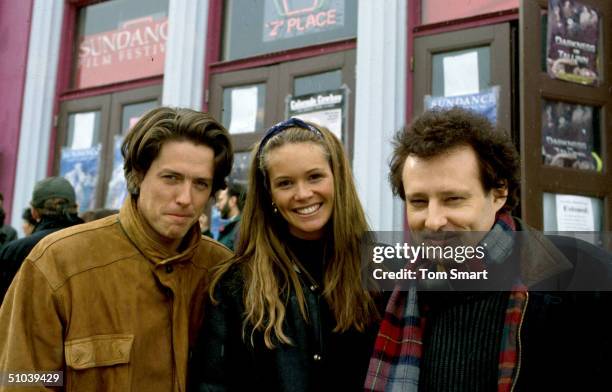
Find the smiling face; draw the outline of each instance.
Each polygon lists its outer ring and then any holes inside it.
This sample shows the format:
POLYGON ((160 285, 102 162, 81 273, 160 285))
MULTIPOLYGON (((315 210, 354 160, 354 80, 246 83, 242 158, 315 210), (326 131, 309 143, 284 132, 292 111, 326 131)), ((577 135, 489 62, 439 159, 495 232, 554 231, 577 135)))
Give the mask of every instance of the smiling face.
POLYGON ((411 155, 407 157, 403 168, 402 177, 405 194, 407 219, 411 231, 419 232, 456 231, 471 231, 488 232, 494 224, 496 214, 505 204, 507 193, 506 189, 494 189, 488 192, 484 192, 476 155, 473 149, 467 146, 459 146, 434 157, 426 159, 411 155))
POLYGON ((332 214, 334 198, 334 178, 325 151, 320 145, 310 142, 301 142, 299 143, 288 143, 272 150, 267 154, 266 161, 267 172, 269 180, 272 200, 277 207, 279 212, 288 223, 290 234, 302 239, 319 239, 323 235, 325 227, 332 214))
POLYGON ((176 249, 187 232, 200 216, 211 193, 214 170, 214 152, 209 146, 197 145, 188 141, 168 141, 162 145, 159 155, 152 163, 140 185, 140 192, 137 202, 137 207, 148 225, 159 237, 158 239, 173 249, 176 249))

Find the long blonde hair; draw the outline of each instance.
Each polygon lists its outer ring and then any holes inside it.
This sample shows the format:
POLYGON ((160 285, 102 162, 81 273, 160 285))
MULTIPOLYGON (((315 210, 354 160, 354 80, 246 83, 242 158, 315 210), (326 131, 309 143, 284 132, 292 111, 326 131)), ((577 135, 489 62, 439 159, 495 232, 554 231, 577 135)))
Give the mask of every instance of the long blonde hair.
MULTIPOLYGON (((308 321, 304 292, 292 260, 296 258, 288 250, 279 234, 284 232, 287 224, 279 214, 274 214, 267 175, 266 158, 269 152, 288 143, 314 143, 322 147, 326 154, 334 177, 334 197, 332 214, 328 226, 328 249, 332 249, 330 261, 326 263, 322 294, 329 305, 336 321, 335 331, 345 331, 352 327, 361 332, 379 317, 372 294, 365 289, 361 277, 361 243, 368 230, 364 212, 358 198, 347 158, 341 143, 328 129, 317 126, 322 135, 303 128, 291 127, 270 138, 264 146, 261 154, 253 153, 249 174, 249 189, 240 225, 235 257, 229 262, 220 266, 213 275, 210 291, 211 296, 222 275, 233 265, 239 264, 244 280, 245 328, 251 324, 253 331, 263 331, 265 345, 269 348, 275 348, 275 341, 288 344, 292 343, 283 330, 283 324, 286 313, 286 294, 291 290, 295 291, 302 317, 308 321)), ((253 150, 258 151, 258 145, 253 150)))

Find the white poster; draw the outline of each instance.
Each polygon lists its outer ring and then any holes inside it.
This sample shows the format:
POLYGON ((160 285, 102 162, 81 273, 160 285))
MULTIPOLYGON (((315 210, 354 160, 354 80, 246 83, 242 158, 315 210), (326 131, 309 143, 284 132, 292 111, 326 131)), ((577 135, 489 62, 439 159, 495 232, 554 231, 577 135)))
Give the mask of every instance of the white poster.
POLYGON ((258 91, 257 86, 249 86, 251 87, 239 88, 233 88, 231 92, 231 116, 229 128, 230 134, 248 133, 256 131, 256 126, 258 102, 258 91))
POLYGON ((594 231, 594 215, 591 200, 589 197, 569 195, 562 195, 556 194, 556 201, 557 231, 594 231))
POLYGON ((479 80, 478 53, 475 51, 457 55, 444 57, 443 62, 444 86, 444 96, 449 96, 474 94, 479 92, 479 80))
POLYGON ((85 113, 78 113, 74 114, 74 126, 73 139, 70 148, 75 149, 83 149, 92 147, 95 128, 95 118, 96 112, 89 112, 85 113))
POLYGON ((330 130, 339 140, 343 141, 343 113, 345 110, 345 89, 325 91, 318 93, 292 97, 289 97, 287 103, 287 117, 294 117, 323 126, 330 130))
POLYGON ((338 139, 342 140, 342 113, 341 109, 337 108, 336 109, 322 110, 293 116, 303 120, 324 126, 330 130, 338 139))

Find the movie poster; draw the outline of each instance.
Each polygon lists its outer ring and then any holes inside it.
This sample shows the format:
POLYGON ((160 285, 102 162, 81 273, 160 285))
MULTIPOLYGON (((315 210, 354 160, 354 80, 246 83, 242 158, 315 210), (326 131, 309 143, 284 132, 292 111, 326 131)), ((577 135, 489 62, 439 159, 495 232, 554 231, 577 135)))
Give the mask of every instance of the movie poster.
POLYGON ((105 202, 105 208, 110 209, 120 209, 127 194, 127 184, 124 176, 123 163, 123 158, 121 152, 121 147, 123 140, 122 135, 115 135, 114 139, 113 158, 113 168, 111 177, 108 183, 108 189, 105 202))
POLYGON ((345 93, 345 89, 333 90, 312 94, 293 97, 289 96, 287 106, 287 117, 296 117, 306 121, 321 125, 329 129, 339 140, 343 140, 343 116, 345 112, 345 104, 346 100, 345 93))
POLYGON ((81 213, 95 208, 96 200, 96 188, 99 171, 101 145, 99 144, 91 148, 81 149, 62 148, 60 164, 60 175, 67 179, 71 183, 75 190, 78 206, 79 213, 81 213))
POLYGON ((235 152, 233 166, 229 178, 233 182, 237 183, 242 186, 246 189, 248 186, 248 171, 250 166, 251 152, 247 151, 248 152, 235 152))
POLYGON ((497 124, 497 118, 499 95, 500 89, 498 85, 493 87, 479 92, 480 93, 445 97, 433 97, 427 94, 424 98, 424 109, 427 110, 437 107, 447 109, 455 106, 474 111, 486 117, 493 124, 497 124))
POLYGON ((545 101, 543 102, 542 125, 542 154, 544 164, 554 166, 586 170, 602 171, 602 161, 594 147, 594 108, 587 105, 572 104, 561 102, 545 101))
POLYGON ((599 10, 575 0, 549 0, 548 6, 547 53, 547 71, 550 77, 576 83, 587 85, 596 85, 599 77, 597 64, 598 58, 598 43, 601 14, 599 10))

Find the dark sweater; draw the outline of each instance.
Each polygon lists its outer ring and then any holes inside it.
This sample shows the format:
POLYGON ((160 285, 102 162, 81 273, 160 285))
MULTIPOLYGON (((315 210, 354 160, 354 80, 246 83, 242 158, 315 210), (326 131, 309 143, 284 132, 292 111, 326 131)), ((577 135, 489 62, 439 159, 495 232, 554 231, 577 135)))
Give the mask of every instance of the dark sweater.
POLYGON ((451 392, 466 392, 493 391, 497 389, 499 359, 504 319, 509 296, 509 292, 483 292, 467 293, 453 292, 441 293, 423 292, 420 299, 431 307, 427 312, 427 324, 425 330, 423 359, 419 385, 419 391, 451 392))

